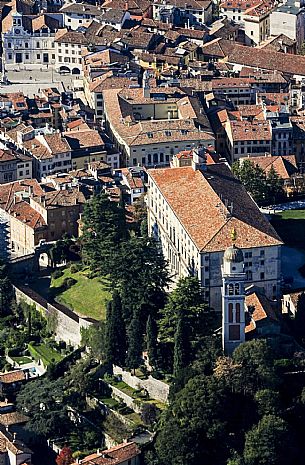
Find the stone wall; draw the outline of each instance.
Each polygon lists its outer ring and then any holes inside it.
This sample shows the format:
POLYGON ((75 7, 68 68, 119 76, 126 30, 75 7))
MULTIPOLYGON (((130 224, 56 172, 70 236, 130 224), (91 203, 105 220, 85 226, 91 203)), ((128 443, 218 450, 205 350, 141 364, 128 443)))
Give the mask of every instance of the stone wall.
POLYGON ((30 305, 35 305, 36 309, 42 313, 47 318, 54 318, 54 327, 55 339, 58 341, 64 341, 75 348, 81 346, 81 328, 87 328, 94 322, 80 317, 74 312, 68 308, 60 304, 52 302, 52 304, 48 302, 41 296, 27 286, 19 285, 14 285, 17 303, 23 300, 30 305))
POLYGON ((137 413, 140 413, 141 411, 141 407, 137 405, 132 397, 125 393, 121 391, 121 390, 110 384, 109 385, 112 390, 112 397, 117 398, 115 399, 120 399, 129 407, 137 413))
POLYGON ((145 389, 148 393, 151 398, 159 401, 163 403, 167 403, 168 399, 169 391, 169 385, 161 381, 156 379, 149 375, 148 379, 141 379, 137 377, 117 366, 113 366, 113 371, 114 375, 119 375, 122 377, 122 381, 130 386, 135 389, 145 389))

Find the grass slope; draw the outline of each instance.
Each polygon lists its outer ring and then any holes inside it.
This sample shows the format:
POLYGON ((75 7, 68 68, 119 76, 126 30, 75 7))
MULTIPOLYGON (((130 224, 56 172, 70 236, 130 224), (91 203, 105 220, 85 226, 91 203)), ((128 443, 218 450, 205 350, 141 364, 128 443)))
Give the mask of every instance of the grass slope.
POLYGON ((54 279, 52 277, 51 290, 55 291, 55 300, 69 307, 81 316, 93 318, 97 320, 104 320, 106 315, 106 310, 107 304, 111 299, 111 294, 109 290, 109 285, 106 279, 97 278, 89 279, 87 275, 88 271, 84 270, 76 273, 71 273, 70 269, 68 268, 64 270, 64 274, 60 278, 54 279), (61 289, 61 287, 65 278, 72 278, 77 281, 73 286, 66 290, 61 289))
POLYGON ((50 347, 44 344, 35 345, 35 346, 31 344, 28 344, 28 349, 30 353, 35 360, 41 359, 44 363, 45 365, 49 365, 52 361, 57 362, 63 359, 63 356, 50 347))

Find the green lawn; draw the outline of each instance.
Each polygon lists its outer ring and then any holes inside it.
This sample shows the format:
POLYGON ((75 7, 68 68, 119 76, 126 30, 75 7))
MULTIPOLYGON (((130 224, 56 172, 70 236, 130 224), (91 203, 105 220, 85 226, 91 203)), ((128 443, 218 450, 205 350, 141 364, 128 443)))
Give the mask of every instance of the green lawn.
POLYGON ((24 356, 18 356, 14 357, 11 357, 12 359, 13 360, 20 365, 27 364, 32 362, 32 359, 30 357, 24 356))
POLYGON ((72 274, 69 268, 64 270, 64 274, 60 278, 54 279, 52 277, 51 286, 51 291, 53 291, 55 295, 55 300, 65 305, 73 310, 82 317, 89 317, 98 320, 104 320, 106 315, 106 310, 107 304, 111 299, 111 294, 109 290, 109 284, 106 279, 98 278, 89 279, 87 275, 89 271, 85 270, 72 274), (65 278, 72 278, 77 281, 73 286, 66 290, 60 290, 61 287, 65 278))
POLYGON ((286 244, 293 247, 305 248, 305 210, 287 210, 271 216, 271 223, 278 233, 279 235, 286 244))
POLYGON ((63 358, 63 356, 52 348, 44 344, 35 345, 29 344, 28 345, 28 349, 30 353, 35 360, 41 359, 43 361, 44 365, 48 365, 54 361, 57 362, 61 361, 63 358))

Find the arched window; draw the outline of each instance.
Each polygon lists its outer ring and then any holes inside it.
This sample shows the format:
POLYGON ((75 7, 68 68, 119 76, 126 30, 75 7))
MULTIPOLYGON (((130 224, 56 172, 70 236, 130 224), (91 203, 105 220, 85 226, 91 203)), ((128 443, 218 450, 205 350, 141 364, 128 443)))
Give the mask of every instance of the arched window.
POLYGON ((235 295, 239 295, 240 293, 240 286, 237 282, 235 285, 235 295))
POLYGON ((228 319, 231 324, 233 321, 233 304, 231 303, 229 303, 228 308, 228 319))
POLYGON ((236 323, 240 323, 240 303, 236 303, 236 323))
POLYGON ((233 295, 234 293, 234 288, 232 283, 231 282, 228 286, 229 295, 233 295))

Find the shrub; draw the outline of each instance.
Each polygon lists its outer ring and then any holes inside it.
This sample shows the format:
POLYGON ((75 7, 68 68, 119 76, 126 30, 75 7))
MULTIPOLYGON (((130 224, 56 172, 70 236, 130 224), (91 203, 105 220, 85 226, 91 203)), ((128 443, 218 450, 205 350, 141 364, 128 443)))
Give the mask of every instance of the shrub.
POLYGON ((63 285, 64 288, 67 289, 71 288, 73 285, 77 283, 77 279, 76 281, 74 278, 68 277, 70 278, 65 278, 62 285, 63 285))
POLYGON ((63 271, 59 269, 55 270, 52 274, 52 278, 54 279, 57 279, 63 276, 63 271))
POLYGON ((71 264, 70 268, 70 272, 73 274, 78 272, 82 270, 83 266, 80 262, 79 264, 71 264))

